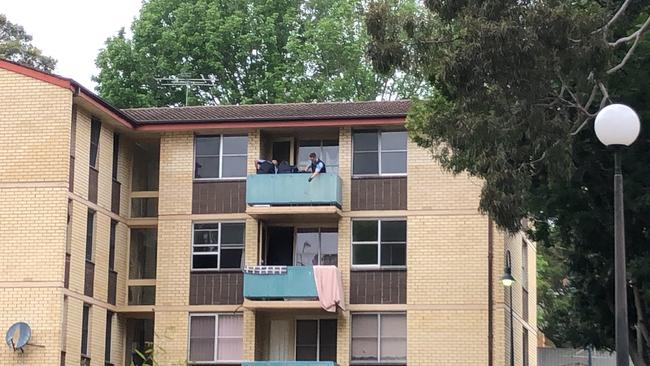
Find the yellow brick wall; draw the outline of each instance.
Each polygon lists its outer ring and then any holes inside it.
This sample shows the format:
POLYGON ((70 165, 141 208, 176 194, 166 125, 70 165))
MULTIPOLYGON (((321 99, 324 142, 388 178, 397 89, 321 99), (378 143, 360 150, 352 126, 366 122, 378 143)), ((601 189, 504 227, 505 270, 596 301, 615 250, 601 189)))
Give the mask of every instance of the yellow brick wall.
POLYGON ((154 346, 156 362, 162 366, 175 366, 186 365, 188 353, 187 345, 189 337, 189 318, 187 312, 177 311, 156 312, 155 319, 154 346))

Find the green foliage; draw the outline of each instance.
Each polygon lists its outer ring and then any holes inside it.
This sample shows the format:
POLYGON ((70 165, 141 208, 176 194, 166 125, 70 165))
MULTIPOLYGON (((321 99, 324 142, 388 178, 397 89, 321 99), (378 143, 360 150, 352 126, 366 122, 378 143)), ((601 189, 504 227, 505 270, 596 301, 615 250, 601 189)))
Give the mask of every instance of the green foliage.
POLYGON ((373 71, 364 49, 368 38, 362 18, 363 10, 355 0, 258 0, 236 1, 214 0, 151 0, 144 3, 139 16, 132 24, 133 37, 129 40, 123 31, 106 41, 106 46, 99 54, 96 62, 100 72, 96 79, 100 95, 118 107, 132 107, 178 105, 185 103, 185 89, 159 85, 154 78, 185 74, 194 77, 204 77, 214 82, 214 86, 192 90, 190 104, 225 104, 360 100, 373 100, 378 96, 407 97, 423 91, 422 83, 413 78, 403 80, 395 75, 379 76, 373 71))
POLYGON ((22 26, 10 22, 5 15, 0 14, 0 57, 12 61, 49 72, 53 70, 56 64, 56 60, 50 57, 43 55, 41 50, 31 44, 32 38, 29 34, 27 34, 22 26))
MULTIPOLYGON (((405 11, 400 0, 380 0, 369 7, 367 23, 371 38, 369 49, 375 68, 382 73, 418 69, 436 89, 431 97, 417 102, 409 113, 407 127, 417 144, 430 149, 434 158, 445 168, 454 173, 466 172, 485 181, 479 207, 504 229, 515 231, 520 229, 520 218, 527 217, 533 221, 535 230, 530 233, 540 244, 540 327, 558 345, 613 347, 613 155, 596 140, 590 123, 600 107, 611 102, 623 102, 637 110, 645 124, 650 120, 650 40, 642 35, 633 55, 619 71, 611 69, 621 63, 632 42, 614 48, 607 42, 635 32, 648 19, 648 2, 635 1, 611 27, 604 27, 621 4, 588 0, 579 2, 490 0, 482 1, 425 1, 418 11, 405 11)), ((650 131, 643 127, 641 137, 624 155, 626 230, 629 274, 634 290, 629 292, 630 340, 633 359, 636 365, 649 364, 650 348, 644 319, 648 318, 647 305, 650 301, 650 167, 648 163, 650 131), (640 343, 635 328, 644 329, 640 343)))

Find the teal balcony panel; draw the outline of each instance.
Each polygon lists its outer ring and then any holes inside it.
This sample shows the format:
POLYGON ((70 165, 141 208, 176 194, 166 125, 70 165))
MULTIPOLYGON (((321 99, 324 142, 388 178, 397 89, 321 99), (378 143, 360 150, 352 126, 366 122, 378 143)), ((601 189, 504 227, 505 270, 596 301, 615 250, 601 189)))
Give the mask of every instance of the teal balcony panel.
POLYGON ((308 182, 309 174, 303 173, 296 173, 292 174, 257 174, 248 176, 246 184, 246 200, 248 205, 334 205, 340 207, 342 199, 341 179, 337 174, 331 173, 323 173, 313 179, 312 182, 308 182))
POLYGON ((316 286, 312 267, 293 267, 289 266, 285 274, 256 274, 244 273, 244 297, 250 299, 273 299, 296 298, 317 298, 317 293, 316 286))
POLYGON ((249 362, 242 362, 241 366, 336 366, 336 363, 331 361, 253 361, 249 362))

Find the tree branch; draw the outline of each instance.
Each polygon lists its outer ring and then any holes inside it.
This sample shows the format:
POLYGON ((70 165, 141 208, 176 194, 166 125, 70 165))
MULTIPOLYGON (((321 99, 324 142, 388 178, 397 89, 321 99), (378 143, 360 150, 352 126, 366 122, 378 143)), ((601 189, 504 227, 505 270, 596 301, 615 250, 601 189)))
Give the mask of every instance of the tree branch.
POLYGON ((598 85, 603 95, 603 97, 600 104, 600 109, 604 108, 608 101, 612 102, 611 101, 609 94, 605 86, 602 82, 598 82, 598 85))
POLYGON ((619 45, 619 44, 626 43, 633 39, 636 39, 635 43, 640 37, 648 28, 650 25, 650 15, 643 24, 638 30, 631 34, 625 37, 620 38, 614 42, 609 42, 608 44, 613 47, 615 47, 619 45))
MULTIPOLYGON (((597 32, 606 30, 623 14, 631 2, 631 0, 626 0, 621 6, 619 9, 609 21, 606 25, 595 31, 592 33, 597 33, 597 32)), ((606 37, 606 32, 604 32, 604 36, 606 37)))

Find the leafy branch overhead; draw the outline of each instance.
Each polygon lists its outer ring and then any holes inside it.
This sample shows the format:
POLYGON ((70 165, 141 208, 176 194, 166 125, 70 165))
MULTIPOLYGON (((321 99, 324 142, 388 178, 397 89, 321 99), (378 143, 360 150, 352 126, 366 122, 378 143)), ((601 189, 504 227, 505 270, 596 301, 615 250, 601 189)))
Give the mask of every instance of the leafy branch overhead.
POLYGON ((31 44, 32 38, 21 26, 10 22, 5 15, 0 14, 0 58, 6 59, 12 61, 49 72, 53 71, 56 64, 56 60, 50 57, 43 55, 41 50, 31 44))
MULTIPOLYGON (((604 105, 614 102, 628 104, 638 112, 643 122, 650 120, 650 41, 648 34, 650 3, 640 0, 521 1, 501 0, 429 0, 422 2, 406 0, 377 0, 370 4, 366 22, 370 37, 368 52, 377 71, 385 73, 419 71, 434 88, 432 97, 414 103, 407 120, 410 135, 422 146, 429 148, 441 167, 455 173, 467 173, 484 181, 480 207, 502 227, 511 231, 519 230, 522 216, 529 218, 535 228, 530 233, 540 245, 540 325, 545 334, 559 346, 613 348, 613 283, 612 154, 598 142, 591 128, 594 116, 604 105)), ((631 355, 636 366, 650 365, 650 337, 646 322, 650 300, 650 186, 650 129, 643 127, 639 139, 624 153, 626 235, 628 256, 631 355)))

